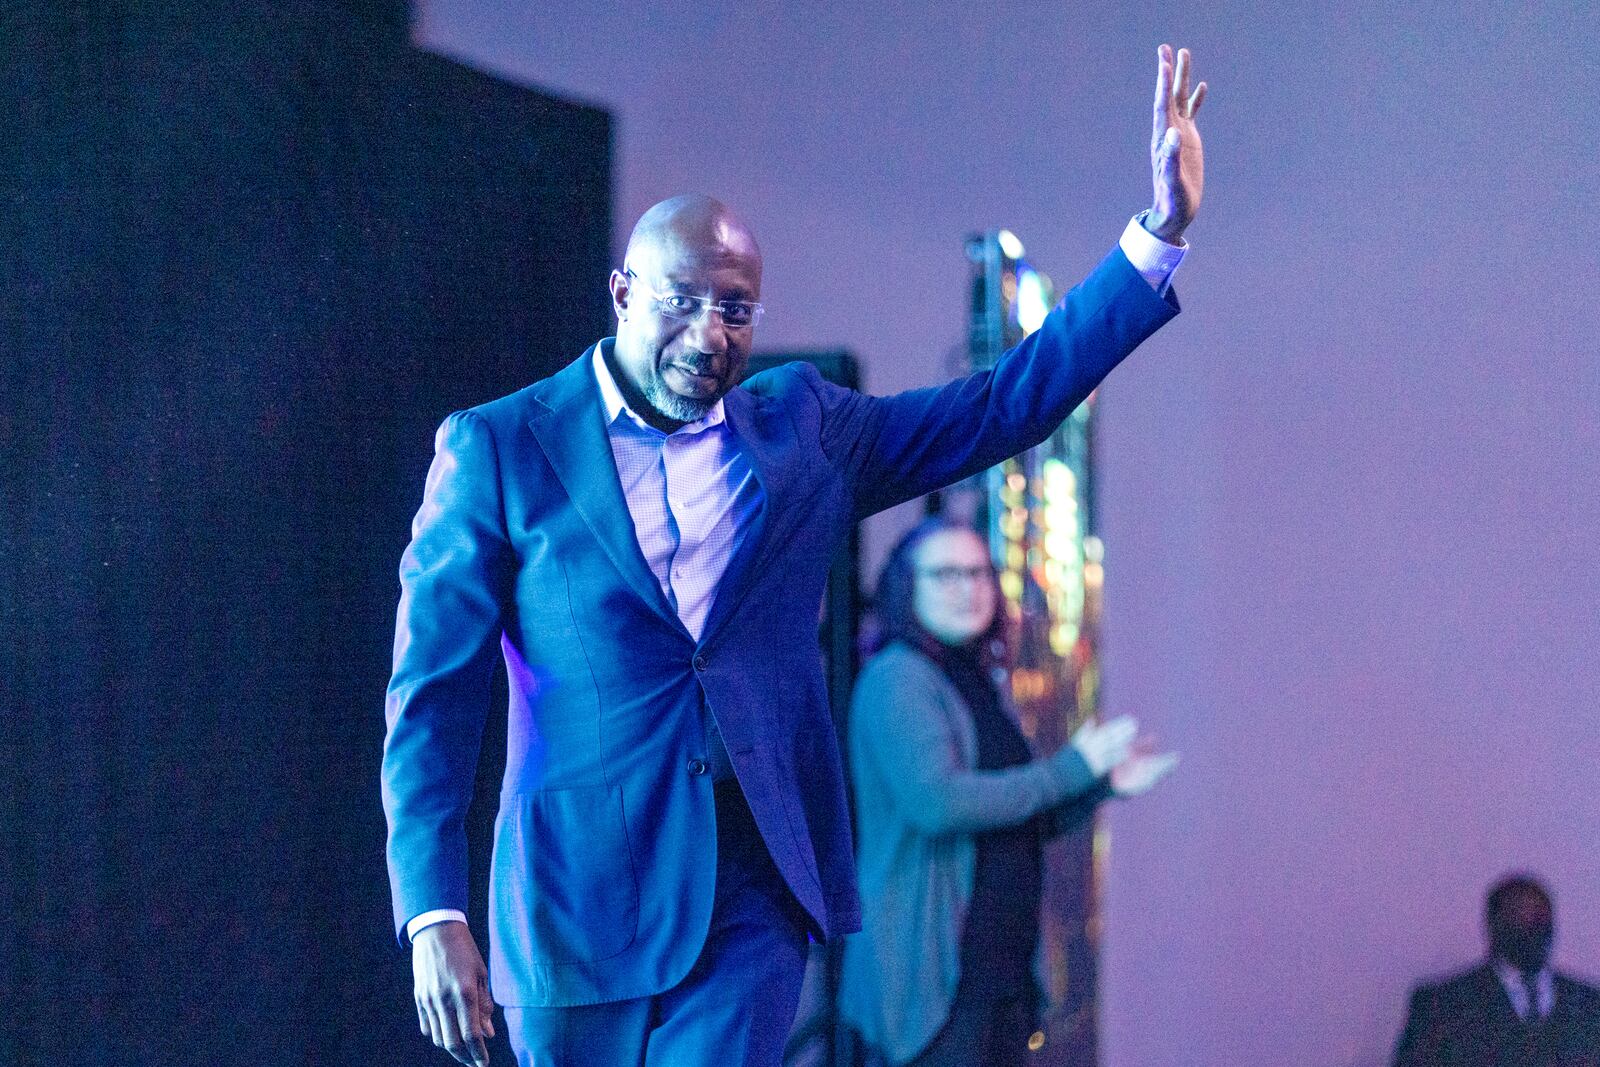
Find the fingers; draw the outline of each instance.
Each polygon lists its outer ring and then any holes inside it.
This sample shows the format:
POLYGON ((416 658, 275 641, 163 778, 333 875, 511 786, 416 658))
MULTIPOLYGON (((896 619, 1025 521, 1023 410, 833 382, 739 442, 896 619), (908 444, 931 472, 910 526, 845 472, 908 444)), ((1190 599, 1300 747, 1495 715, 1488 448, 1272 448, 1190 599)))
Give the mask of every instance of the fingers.
POLYGON ((430 1003, 424 1003, 423 1011, 427 1026, 424 1033, 435 1046, 441 1048, 447 1048, 447 1040, 446 1033, 435 1007, 430 1003))
POLYGON ((1138 730, 1136 719, 1129 715, 1122 715, 1107 722, 1101 726, 1101 733, 1104 742, 1109 749, 1125 753, 1130 751, 1138 730))
POLYGON ((484 1037, 493 1037, 495 1033, 492 1021, 493 1003, 489 996, 486 979, 479 975, 474 988, 442 989, 416 997, 421 1031, 434 1045, 447 1051, 458 1061, 471 1067, 486 1067, 489 1061, 484 1037))
POLYGON ((1175 751, 1147 757, 1150 765, 1149 771, 1151 784, 1157 783, 1173 770, 1179 762, 1179 755, 1175 751))
POLYGON ((446 1050, 454 1059, 468 1067, 487 1067, 488 1057, 481 1029, 475 1024, 480 1012, 476 1000, 459 992, 444 994, 429 1003, 430 1017, 434 1024, 434 1044, 446 1050))
POLYGON ((492 1020, 494 1005, 486 977, 480 974, 479 983, 479 997, 478 1001, 480 1012, 481 1032, 490 1038, 494 1037, 496 1032, 492 1020))
POLYGON ((477 995, 469 996, 464 991, 455 999, 455 1021, 459 1040, 449 1048, 451 1052, 460 1062, 478 1067, 487 1067, 488 1059, 481 1026, 481 1010, 477 995))
POLYGON ((1173 72, 1171 47, 1163 43, 1158 50, 1158 73, 1154 103, 1154 126, 1152 138, 1152 150, 1159 146, 1169 125, 1169 112, 1172 99, 1172 84, 1173 72))
POLYGON ((1156 755, 1137 755, 1112 770, 1111 776, 1113 791, 1121 797, 1135 797, 1143 795, 1155 787, 1177 765, 1178 757, 1175 752, 1156 755))
POLYGON ((471 1064, 470 1054, 468 1054, 458 1014, 453 1005, 435 1002, 430 1007, 438 1029, 435 1039, 435 1044, 445 1049, 453 1058, 464 1064, 471 1064))
POLYGON ((1152 149, 1159 149, 1174 112, 1180 118, 1193 118, 1205 98, 1206 84, 1201 82, 1191 90, 1190 86, 1193 65, 1192 56, 1188 49, 1179 49, 1175 56, 1169 45, 1163 44, 1158 50, 1158 74, 1154 106, 1154 126, 1152 140, 1152 149))
POLYGON ((1131 715, 1123 715, 1104 722, 1098 722, 1092 719, 1086 720, 1072 735, 1073 741, 1083 740, 1101 747, 1130 744, 1137 733, 1137 722, 1131 715))
POLYGON ((1175 54, 1169 45, 1163 43, 1158 50, 1158 73, 1155 97, 1151 149, 1153 157, 1176 157, 1180 144, 1173 134, 1175 126, 1186 120, 1192 122, 1205 98, 1207 88, 1206 83, 1200 82, 1191 89, 1193 59, 1188 49, 1178 49, 1175 54))
POLYGON ((1168 753, 1145 758, 1143 763, 1138 792, 1143 793, 1150 791, 1171 772, 1178 762, 1177 753, 1168 753))

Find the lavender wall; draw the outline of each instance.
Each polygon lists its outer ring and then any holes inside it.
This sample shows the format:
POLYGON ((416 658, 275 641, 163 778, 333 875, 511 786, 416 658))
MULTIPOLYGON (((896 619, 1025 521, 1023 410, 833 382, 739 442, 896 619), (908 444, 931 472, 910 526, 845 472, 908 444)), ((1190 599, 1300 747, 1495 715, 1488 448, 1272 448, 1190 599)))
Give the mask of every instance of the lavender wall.
MULTIPOLYGON (((1600 852, 1594 782, 1600 758, 1600 568, 1592 547, 1600 522, 1595 207, 1596 11, 1590 3, 1289 6, 1227 2, 1162 13, 1149 5, 918 4, 873 17, 824 5, 660 3, 630 17, 592 0, 532 6, 505 0, 424 0, 415 33, 423 45, 498 73, 604 105, 618 117, 619 226, 660 197, 689 188, 719 193, 754 223, 767 251, 765 347, 848 345, 878 392, 940 380, 963 341, 966 232, 1007 224, 1061 281, 1086 271, 1148 197, 1145 151, 1154 48, 1164 38, 1192 47, 1213 90, 1204 117, 1211 185, 1179 287, 1189 310, 1114 377, 1103 393, 1103 521, 1109 545, 1108 696, 1113 710, 1140 713, 1186 760, 1168 787, 1112 815, 1103 1001, 1108 1066, 1300 1063, 1310 1067, 1366 1067, 1386 1059, 1410 981, 1474 958, 1483 886, 1512 865, 1540 869, 1557 887, 1563 963, 1600 972, 1600 852)), ((874 560, 909 517, 880 519, 867 533, 874 560)))

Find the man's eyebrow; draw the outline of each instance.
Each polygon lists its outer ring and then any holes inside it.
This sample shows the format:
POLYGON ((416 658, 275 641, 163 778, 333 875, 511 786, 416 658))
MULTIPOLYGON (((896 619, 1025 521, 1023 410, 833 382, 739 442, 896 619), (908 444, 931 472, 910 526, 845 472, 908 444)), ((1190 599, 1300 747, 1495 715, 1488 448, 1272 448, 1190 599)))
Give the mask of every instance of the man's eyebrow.
POLYGON ((696 292, 703 291, 709 288, 705 283, 696 279, 690 279, 668 273, 662 276, 665 285, 669 287, 687 292, 696 292))
MULTIPOLYGON (((668 274, 664 276, 664 284, 672 289, 688 294, 702 295, 714 291, 712 286, 700 280, 691 280, 668 274)), ((735 285, 726 290, 724 294, 715 298, 719 300, 732 300, 740 302, 755 302, 750 290, 743 285, 735 285)))

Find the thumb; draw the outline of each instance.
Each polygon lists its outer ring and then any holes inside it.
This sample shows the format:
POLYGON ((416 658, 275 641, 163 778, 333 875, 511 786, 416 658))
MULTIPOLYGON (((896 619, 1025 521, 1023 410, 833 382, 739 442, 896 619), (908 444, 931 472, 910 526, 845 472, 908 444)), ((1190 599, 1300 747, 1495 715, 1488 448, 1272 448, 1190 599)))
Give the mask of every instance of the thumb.
POLYGON ((1169 127, 1164 136, 1161 148, 1162 155, 1171 158, 1177 155, 1181 146, 1181 132, 1175 127, 1169 127))

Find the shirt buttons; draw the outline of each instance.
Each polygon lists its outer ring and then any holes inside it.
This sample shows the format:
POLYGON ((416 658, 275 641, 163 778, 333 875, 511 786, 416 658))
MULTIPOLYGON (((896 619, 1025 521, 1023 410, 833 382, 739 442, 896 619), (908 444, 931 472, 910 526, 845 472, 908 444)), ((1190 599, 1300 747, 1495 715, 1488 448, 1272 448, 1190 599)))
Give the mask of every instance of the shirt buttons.
POLYGON ((704 760, 697 758, 693 758, 688 761, 687 768, 689 774, 693 776, 703 776, 707 771, 708 767, 704 760))

